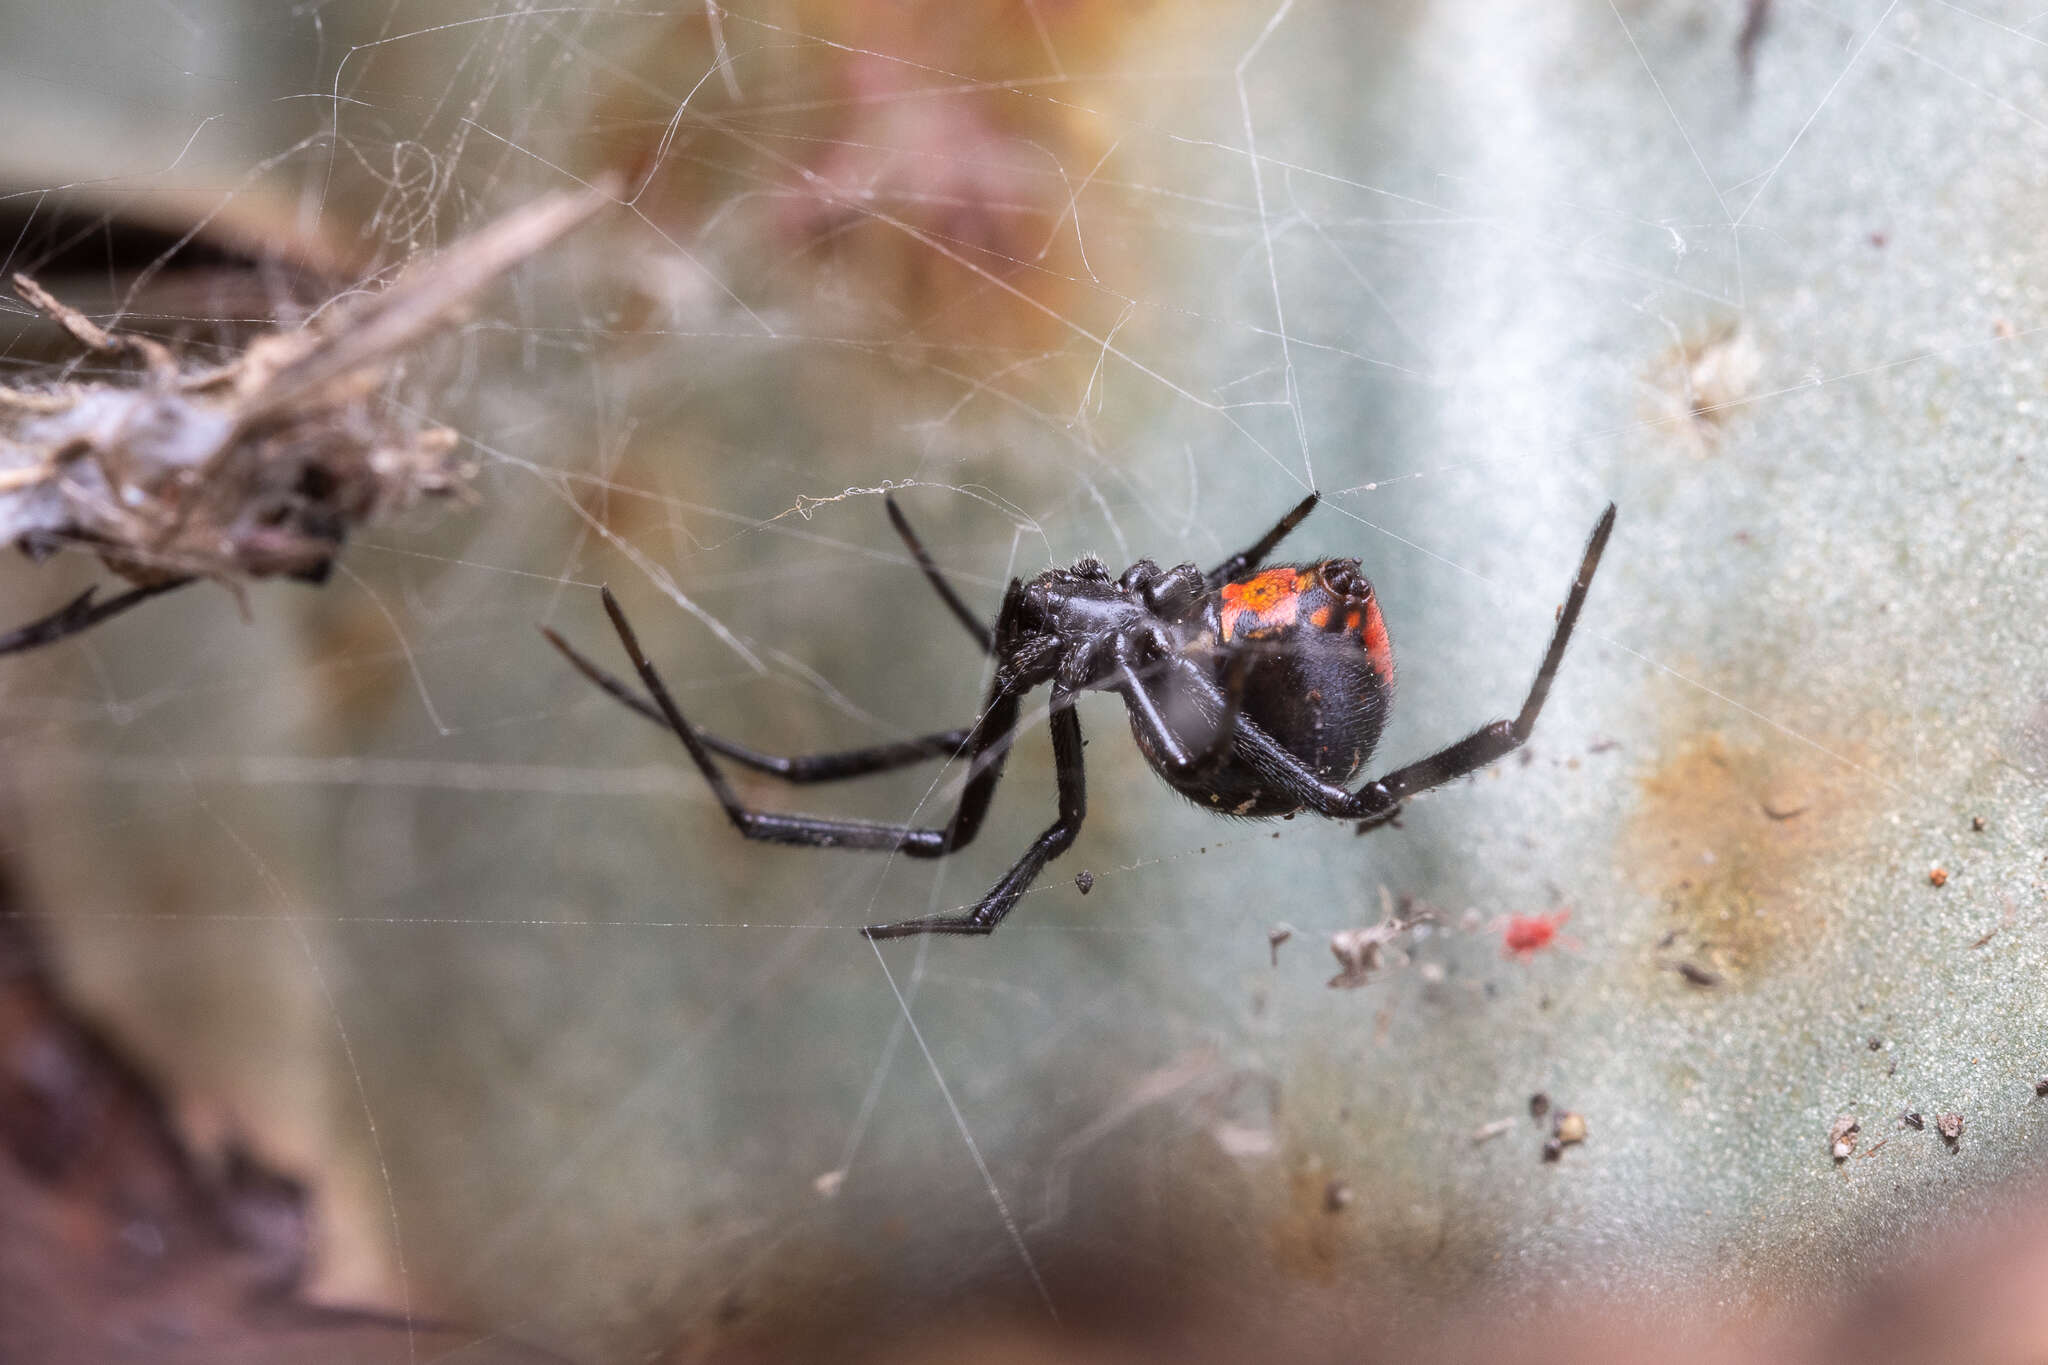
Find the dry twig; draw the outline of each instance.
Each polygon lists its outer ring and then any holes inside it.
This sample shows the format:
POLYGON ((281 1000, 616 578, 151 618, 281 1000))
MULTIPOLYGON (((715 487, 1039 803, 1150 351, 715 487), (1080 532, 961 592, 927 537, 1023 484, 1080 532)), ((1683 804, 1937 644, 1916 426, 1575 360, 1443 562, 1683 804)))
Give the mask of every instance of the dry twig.
POLYGON ((148 598, 202 577, 228 584, 279 576, 319 583, 350 530, 421 499, 459 493, 472 475, 453 430, 406 419, 375 400, 405 350, 458 321, 474 295, 497 277, 548 247, 614 200, 603 187, 545 196, 414 266, 386 291, 334 308, 306 326, 262 333, 228 365, 188 370, 164 342, 103 329, 22 274, 12 278, 18 294, 90 351, 139 361, 141 367, 90 383, 0 390, 0 540, 39 560, 67 547, 86 547, 135 588, 101 603, 90 590, 47 617, 0 637, 0 654, 33 648, 76 633, 148 598))

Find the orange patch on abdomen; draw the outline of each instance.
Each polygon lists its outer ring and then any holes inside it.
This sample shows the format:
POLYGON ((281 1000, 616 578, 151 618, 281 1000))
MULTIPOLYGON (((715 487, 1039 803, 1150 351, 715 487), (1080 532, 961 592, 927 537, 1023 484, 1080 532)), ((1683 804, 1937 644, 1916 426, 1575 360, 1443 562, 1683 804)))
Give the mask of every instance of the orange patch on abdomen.
POLYGON ((1233 638, 1242 617, 1251 617, 1245 624, 1247 631, 1277 629, 1292 625, 1297 619, 1301 591, 1313 577, 1288 568, 1267 570, 1241 582, 1226 583, 1221 590, 1222 605, 1220 615, 1222 638, 1227 641, 1233 638))

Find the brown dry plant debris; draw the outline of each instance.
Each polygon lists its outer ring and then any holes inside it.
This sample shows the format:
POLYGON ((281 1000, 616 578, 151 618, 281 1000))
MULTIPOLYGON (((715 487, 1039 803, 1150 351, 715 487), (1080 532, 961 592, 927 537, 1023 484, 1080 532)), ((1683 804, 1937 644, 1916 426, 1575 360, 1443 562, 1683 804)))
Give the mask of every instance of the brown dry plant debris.
POLYGON ((472 474, 453 431, 396 413, 377 400, 404 352, 456 322, 481 288, 553 244, 615 200, 607 187, 545 195, 414 266, 383 292, 343 302, 303 326, 262 332, 234 360, 207 368, 189 367, 162 341, 103 329, 22 274, 12 279, 20 298, 58 324, 85 350, 130 365, 89 381, 0 388, 0 541, 39 561, 64 548, 87 547, 134 589, 96 605, 92 589, 49 616, 0 637, 0 654, 52 643, 164 591, 204 577, 231 586, 277 576, 321 582, 350 530, 427 498, 460 493, 472 474))

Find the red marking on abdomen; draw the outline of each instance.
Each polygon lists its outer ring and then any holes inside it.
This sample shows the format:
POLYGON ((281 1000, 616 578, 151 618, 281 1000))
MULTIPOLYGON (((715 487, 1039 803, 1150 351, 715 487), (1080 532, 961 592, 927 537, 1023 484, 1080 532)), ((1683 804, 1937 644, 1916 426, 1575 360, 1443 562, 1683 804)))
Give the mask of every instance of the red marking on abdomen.
POLYGON ((1390 641, 1375 597, 1367 601, 1362 628, 1359 632, 1373 667, 1383 680, 1392 680, 1393 664, 1390 641))
POLYGON ((1236 633, 1241 618, 1249 616, 1246 630, 1274 630, 1293 625, 1298 617, 1301 591, 1313 577, 1288 568, 1266 570, 1240 582, 1225 583, 1221 590, 1220 626, 1223 640, 1228 642, 1236 633))

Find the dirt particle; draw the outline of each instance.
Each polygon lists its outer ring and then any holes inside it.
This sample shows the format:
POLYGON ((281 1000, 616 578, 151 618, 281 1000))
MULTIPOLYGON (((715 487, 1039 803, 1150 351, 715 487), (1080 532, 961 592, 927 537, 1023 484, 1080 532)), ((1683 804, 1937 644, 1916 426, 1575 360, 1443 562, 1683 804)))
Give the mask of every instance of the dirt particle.
POLYGON ((1971 823, 1971 828, 1973 832, 1983 832, 1986 828, 1986 820, 1982 815, 1972 816, 1971 823))
POLYGON ((2043 1075, 2036 1078, 2033 1084, 2034 1093, 2040 1097, 2048 1097, 2048 1075, 2043 1075))
POLYGON ((1870 1051, 1874 1052, 1881 1051, 1884 1045, 1883 1040, 1875 1035, 1867 1039, 1867 1046, 1870 1051))
POLYGON ((1588 1135, 1588 1126, 1583 1116, 1574 1111, 1559 1111, 1549 1134, 1542 1147, 1541 1154, 1543 1162, 1558 1162, 1567 1147, 1584 1143, 1588 1135))
POLYGON ((1924 1118, 1920 1112, 1908 1110, 1902 1113, 1899 1121, 1905 1126, 1917 1131, 1924 1130, 1924 1118))
MULTIPOLYGON (((1372 974, 1382 965, 1382 954, 1391 944, 1414 926, 1415 920, 1402 917, 1386 887, 1381 886, 1379 891, 1384 916, 1378 924, 1369 927, 1335 931, 1331 936, 1330 948, 1340 965, 1341 971, 1326 983, 1331 989, 1357 989, 1367 984, 1372 974)), ((1416 918, 1431 917, 1427 911, 1416 918)))
POLYGON ((1944 1141, 1952 1147, 1957 1144, 1964 1129, 1964 1117, 1959 1113, 1951 1111, 1940 1114, 1936 1120, 1937 1130, 1944 1141))
POLYGON ((1667 427, 1688 434, 1696 454, 1710 454, 1716 428, 1753 393, 1762 365, 1762 354, 1749 332, 1731 322, 1669 349, 1656 362, 1652 389, 1659 397, 1654 417, 1667 427))
POLYGON ((1475 1129, 1470 1135, 1470 1141, 1475 1145, 1479 1145, 1510 1132, 1514 1124, 1514 1119, 1504 1118, 1489 1122, 1475 1129))
POLYGON ((1860 1121, 1854 1116, 1844 1115, 1838 1117, 1831 1126, 1828 1135, 1829 1153, 1834 1162, 1841 1163, 1854 1153, 1860 1128, 1860 1121))
POLYGON ((1765 815, 1774 820, 1782 821, 1794 818, 1806 812, 1813 804, 1813 796, 1810 788, 1797 774, 1784 774, 1773 778, 1758 795, 1758 802, 1765 815))
POLYGON ((1095 883, 1093 873, 1085 869, 1078 872, 1073 880, 1080 894, 1084 896, 1090 893, 1095 883))
POLYGON ((1992 326, 1992 332, 1995 337, 2002 340, 2009 340, 2017 336, 2017 330, 2014 324, 2008 319, 2001 317, 1994 320, 1992 326))
POLYGON ((1326 1186, 1324 1193, 1324 1208, 1326 1213, 1334 1215, 1342 1212, 1354 1202, 1355 1195, 1351 1187, 1345 1182, 1339 1179, 1331 1179, 1326 1186))
POLYGON ((1710 989, 1719 985, 1722 979, 1718 974, 1693 962, 1683 960, 1675 964, 1674 968, 1688 984, 1704 989, 1710 989))
POLYGON ((1281 923, 1274 926, 1269 930, 1267 936, 1271 961, 1271 965, 1276 968, 1278 964, 1278 953, 1281 946, 1292 938, 1295 931, 1291 925, 1281 923))
POLYGON ((1949 878, 1949 873, 1941 864, 1931 866, 1928 876, 1929 883, 1938 888, 1945 886, 1949 878))
POLYGON ((1540 1122, 1550 1111, 1552 1104, 1550 1097, 1544 1092, 1539 1091, 1532 1094, 1528 1102, 1528 1108, 1531 1118, 1540 1122))

